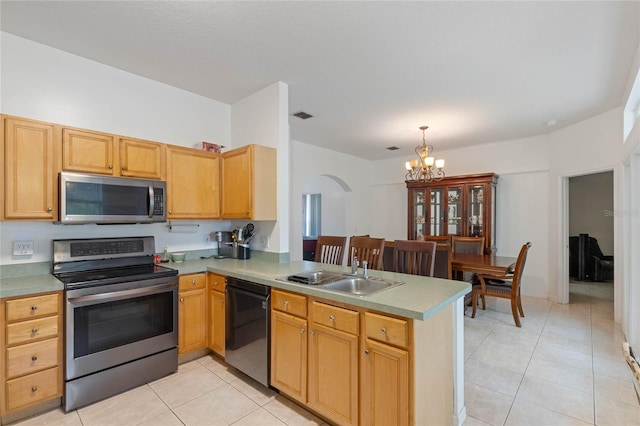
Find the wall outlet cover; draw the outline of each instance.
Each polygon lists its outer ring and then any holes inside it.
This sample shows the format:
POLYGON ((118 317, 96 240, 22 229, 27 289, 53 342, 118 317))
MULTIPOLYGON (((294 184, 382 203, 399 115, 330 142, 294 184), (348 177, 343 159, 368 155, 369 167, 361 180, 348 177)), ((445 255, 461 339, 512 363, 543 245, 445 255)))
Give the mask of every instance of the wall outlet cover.
POLYGON ((13 241, 13 255, 17 256, 26 255, 34 255, 34 241, 13 241))

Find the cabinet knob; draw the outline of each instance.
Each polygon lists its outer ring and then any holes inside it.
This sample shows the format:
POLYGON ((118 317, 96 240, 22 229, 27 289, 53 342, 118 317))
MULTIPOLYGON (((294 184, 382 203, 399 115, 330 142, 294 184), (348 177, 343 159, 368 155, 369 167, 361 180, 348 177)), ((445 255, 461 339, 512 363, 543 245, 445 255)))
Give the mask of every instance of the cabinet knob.
POLYGON ((34 394, 38 389, 37 386, 33 386, 31 389, 31 390, 34 394))
POLYGON ((113 169, 113 165, 109 164, 111 165, 108 165, 108 169, 111 169, 109 170, 113 169))
POLYGON ((364 354, 367 355, 369 355, 369 351, 367 348, 365 351, 364 349, 364 354))
POLYGON ((37 310, 37 306, 35 305, 34 304, 31 308, 31 311, 35 311, 37 310))
POLYGON ((184 302, 184 298, 180 298, 180 302, 184 302))
POLYGON ((330 315, 329 318, 330 321, 334 321, 335 319, 334 315, 330 315))
POLYGON ((284 301, 283 303, 285 310, 289 311, 288 310, 289 306, 289 302, 288 301, 284 301))
POLYGON ((31 359, 33 362, 37 361, 38 357, 35 355, 34 356, 33 355, 31 359))
POLYGON ((195 279, 194 281, 193 279, 191 282, 192 285, 195 285, 196 283, 195 279))
POLYGON ((310 335, 315 335, 315 331, 311 330, 313 331, 310 331, 310 335))
POLYGON ((48 209, 47 207, 47 212, 50 212, 48 213, 52 212, 53 209, 50 207, 48 209))
POLYGON ((38 331, 38 329, 37 328, 33 328, 31 331, 32 334, 36 334, 38 331))
POLYGON ((170 214, 172 214, 172 211, 170 210, 167 212, 170 214))
POLYGON ((386 329, 387 328, 383 327, 380 329, 381 333, 386 333, 386 329))
POLYGON ((301 328, 300 331, 301 334, 304 334, 305 330, 305 328, 301 328))
POLYGON ((222 298, 220 301, 221 304, 224 304, 224 300, 222 298))
POLYGON ((123 166, 121 167, 122 171, 126 171, 127 170, 126 166, 123 166))

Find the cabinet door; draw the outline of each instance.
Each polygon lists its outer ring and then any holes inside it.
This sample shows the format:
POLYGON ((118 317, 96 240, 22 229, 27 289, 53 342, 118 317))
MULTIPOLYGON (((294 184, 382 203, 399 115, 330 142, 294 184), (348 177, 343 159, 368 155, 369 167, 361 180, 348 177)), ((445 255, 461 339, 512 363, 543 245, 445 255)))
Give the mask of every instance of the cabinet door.
POLYGON ((208 345, 209 349, 224 357, 225 353, 225 294, 217 291, 209 290, 209 315, 208 328, 209 332, 208 345))
POLYGON ((114 138, 112 135, 75 129, 64 128, 63 131, 63 161, 62 168, 67 171, 96 173, 94 174, 114 175, 114 138))
POLYGON ((429 227, 426 235, 437 236, 443 236, 447 235, 445 207, 446 209, 445 188, 440 187, 438 188, 429 188, 428 193, 424 196, 428 198, 428 206, 429 210, 428 213, 429 227))
POLYGON ((282 392, 302 403, 306 403, 307 387, 307 320, 290 315, 282 312, 272 311, 271 316, 271 384, 282 392))
POLYGON ((309 385, 308 406, 338 425, 358 425, 358 340, 356 336, 312 323, 310 334, 308 375, 309 385))
POLYGON ((409 356, 407 351, 367 339, 362 358, 363 363, 361 384, 362 398, 362 417, 361 424, 372 425, 407 425, 409 421, 409 356))
POLYGON ((54 125, 19 119, 7 118, 4 123, 5 139, 5 168, 4 185, 5 219, 16 219, 53 220, 57 218, 57 181, 56 170, 58 163, 58 143, 54 134, 54 125))
POLYGON ((163 180, 165 163, 164 152, 164 145, 159 143, 135 139, 125 138, 121 138, 119 145, 120 169, 119 173, 121 176, 134 177, 163 180))
POLYGON ((253 217, 253 166, 251 145, 230 151, 222 154, 222 176, 221 180, 222 184, 222 217, 226 219, 238 218, 249 219, 253 217))
POLYGON ((485 209, 484 206, 484 195, 485 185, 481 184, 475 185, 468 185, 466 191, 466 202, 465 219, 467 224, 466 235, 468 236, 481 237, 485 235, 483 227, 485 209))
POLYGON ((168 219, 220 219, 219 198, 220 194, 219 187, 220 160, 219 154, 186 148, 167 146, 167 203, 168 219))
POLYGON ((179 293, 178 316, 179 327, 178 332, 178 341, 179 339, 178 350, 179 354, 189 353, 188 352, 206 347, 206 292, 204 288, 197 290, 179 293))
POLYGON ((447 219, 446 230, 446 235, 460 236, 465 234, 464 224, 463 197, 463 193, 462 186, 458 186, 454 187, 446 187, 446 205, 447 211, 446 215, 447 219))

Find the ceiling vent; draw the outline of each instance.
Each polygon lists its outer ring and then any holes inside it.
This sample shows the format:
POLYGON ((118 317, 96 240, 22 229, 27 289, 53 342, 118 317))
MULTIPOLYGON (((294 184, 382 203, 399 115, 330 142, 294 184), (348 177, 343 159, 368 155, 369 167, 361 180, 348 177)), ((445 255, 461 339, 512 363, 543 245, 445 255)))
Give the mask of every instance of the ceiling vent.
POLYGON ((387 147, 386 149, 392 151, 398 150, 400 148, 396 146, 389 146, 391 147, 387 147))
POLYGON ((301 119, 305 120, 309 118, 313 117, 313 116, 305 112, 301 111, 293 114, 292 115, 301 119))

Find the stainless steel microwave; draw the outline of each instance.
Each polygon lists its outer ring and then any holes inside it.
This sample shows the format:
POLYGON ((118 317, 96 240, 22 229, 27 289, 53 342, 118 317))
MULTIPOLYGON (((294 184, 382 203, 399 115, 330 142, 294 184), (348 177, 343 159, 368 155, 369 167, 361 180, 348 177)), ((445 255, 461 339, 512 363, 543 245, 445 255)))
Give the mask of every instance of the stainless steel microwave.
POLYGON ((109 177, 76 173, 62 172, 59 179, 60 189, 59 222, 63 224, 85 224, 89 223, 106 224, 139 223, 166 222, 166 182, 154 180, 109 177))

